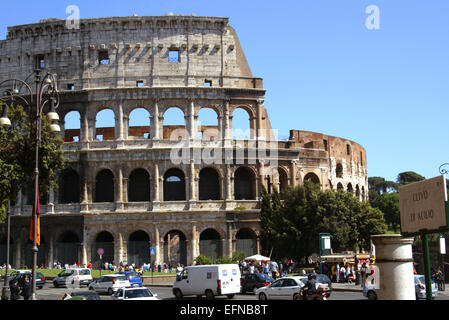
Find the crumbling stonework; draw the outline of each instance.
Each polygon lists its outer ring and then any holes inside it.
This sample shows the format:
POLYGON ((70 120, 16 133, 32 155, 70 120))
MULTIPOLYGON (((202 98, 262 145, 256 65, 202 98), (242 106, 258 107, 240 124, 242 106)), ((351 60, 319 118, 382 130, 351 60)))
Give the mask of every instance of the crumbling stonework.
MULTIPOLYGON (((355 142, 318 133, 292 130, 288 141, 277 141, 264 105, 265 95, 262 79, 253 77, 236 33, 224 17, 168 16, 134 17, 82 19, 79 30, 65 29, 64 21, 53 19, 34 24, 9 27, 7 39, 0 42, 0 78, 26 78, 34 68, 42 67, 57 75, 61 101, 58 111, 63 129, 66 114, 75 111, 79 113, 80 128, 62 130, 63 147, 70 166, 60 174, 60 189, 50 192, 47 204, 41 205, 42 232, 38 263, 48 265, 58 260, 64 263, 98 261, 97 249, 101 246, 105 249, 104 261, 142 264, 149 261, 191 264, 198 255, 231 256, 234 251, 244 251, 249 254, 260 252, 259 196, 262 185, 269 191, 303 184, 305 180, 315 181, 323 189, 348 190, 365 202, 368 192, 365 149, 355 142), (233 138, 233 111, 241 108, 248 113, 249 139, 240 141, 233 138), (185 125, 173 126, 164 125, 164 112, 174 107, 183 111, 185 125), (148 126, 130 127, 130 114, 136 107, 148 111, 148 126), (114 127, 96 128, 96 116, 103 109, 113 110, 115 120, 114 127), (213 109, 217 115, 217 126, 198 126, 199 111, 204 108, 213 109), (202 154, 201 160, 193 156, 179 163, 173 161, 174 151, 181 144, 189 155, 202 154), (262 157, 256 152, 265 145, 276 146, 262 157), (155 247, 155 257, 149 257, 149 247, 155 247), (204 155, 212 155, 213 161, 205 161, 204 155)), ((12 209, 13 265, 18 267, 31 262, 26 236, 31 211, 30 200, 22 193, 12 209)))

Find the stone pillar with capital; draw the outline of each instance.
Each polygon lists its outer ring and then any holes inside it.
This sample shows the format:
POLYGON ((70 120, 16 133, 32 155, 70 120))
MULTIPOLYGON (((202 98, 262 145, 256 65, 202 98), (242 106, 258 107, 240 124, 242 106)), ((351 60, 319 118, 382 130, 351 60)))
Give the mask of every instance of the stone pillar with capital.
POLYGON ((114 188, 116 191, 115 197, 116 201, 116 211, 123 211, 124 209, 123 196, 123 175, 122 168, 119 166, 117 169, 118 177, 114 179, 115 181, 115 187, 117 188, 114 188))
POLYGON ((413 258, 412 247, 414 238, 405 238, 400 235, 394 234, 387 234, 383 235, 375 235, 371 237, 372 241, 375 246, 376 254, 376 265, 377 269, 375 273, 376 292, 378 300, 415 300, 415 288, 413 268, 413 258))

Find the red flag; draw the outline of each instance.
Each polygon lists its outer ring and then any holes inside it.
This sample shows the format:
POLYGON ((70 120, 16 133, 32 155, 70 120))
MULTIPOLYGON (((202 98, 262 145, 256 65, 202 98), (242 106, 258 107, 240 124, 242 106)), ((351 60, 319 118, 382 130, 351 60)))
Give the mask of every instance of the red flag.
MULTIPOLYGON (((39 245, 40 245, 40 220, 39 216, 40 216, 39 190, 37 190, 37 206, 36 215, 37 219, 36 228, 36 244, 39 245)), ((32 242, 34 239, 34 215, 35 205, 33 202, 33 209, 31 217, 30 231, 29 238, 32 242)))

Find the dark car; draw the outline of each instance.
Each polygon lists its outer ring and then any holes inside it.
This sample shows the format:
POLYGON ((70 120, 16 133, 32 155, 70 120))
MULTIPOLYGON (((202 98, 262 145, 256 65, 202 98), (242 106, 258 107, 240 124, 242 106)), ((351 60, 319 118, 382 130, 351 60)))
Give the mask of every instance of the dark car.
MULTIPOLYGON (((30 272, 22 272, 20 273, 16 273, 9 277, 9 284, 11 285, 14 280, 17 280, 20 287, 23 287, 25 281, 25 277, 29 278, 31 283, 32 273, 30 272)), ((40 272, 36 272, 36 287, 40 289, 42 289, 45 283, 46 279, 40 272)))
POLYGON ((273 278, 266 274, 257 273, 253 274, 248 274, 244 276, 246 277, 241 278, 241 289, 242 293, 246 293, 248 291, 255 293, 257 289, 262 287, 267 286, 273 281, 273 278))
POLYGON ((124 274, 129 281, 131 286, 138 286, 142 287, 143 286, 143 282, 142 278, 140 274, 134 271, 126 271, 124 272, 118 272, 118 274, 124 274))
POLYGON ((70 297, 71 295, 72 299, 75 297, 83 297, 87 300, 101 300, 101 299, 97 292, 93 291, 77 291, 70 293, 70 297))

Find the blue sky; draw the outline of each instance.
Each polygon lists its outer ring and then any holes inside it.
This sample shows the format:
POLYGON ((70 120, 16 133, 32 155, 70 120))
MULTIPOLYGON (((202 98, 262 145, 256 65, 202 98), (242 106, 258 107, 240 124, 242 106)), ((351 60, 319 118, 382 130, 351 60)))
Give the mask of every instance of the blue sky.
POLYGON ((267 91, 265 104, 273 127, 278 129, 280 138, 288 137, 290 129, 310 130, 347 138, 362 144, 367 151, 369 176, 381 176, 394 181, 398 173, 411 170, 430 178, 438 175, 438 167, 449 160, 449 18, 449 1, 358 0, 256 1, 199 1, 141 1, 137 0, 117 1, 52 0, 38 1, 4 2, 0 14, 0 39, 5 39, 7 26, 33 23, 45 18, 67 18, 66 6, 77 5, 80 9, 81 18, 139 15, 189 14, 230 17, 230 23, 236 30, 254 76, 264 78, 264 86, 267 91), (368 30, 364 23, 370 15, 364 11, 370 4, 379 7, 380 30, 368 30))

